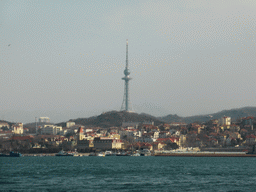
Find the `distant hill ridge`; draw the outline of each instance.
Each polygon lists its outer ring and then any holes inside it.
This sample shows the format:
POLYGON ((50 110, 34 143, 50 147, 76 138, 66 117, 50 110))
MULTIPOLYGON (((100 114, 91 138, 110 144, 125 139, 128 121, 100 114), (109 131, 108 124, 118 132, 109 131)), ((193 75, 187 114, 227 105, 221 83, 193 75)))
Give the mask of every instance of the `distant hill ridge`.
POLYGON ((169 115, 162 117, 158 117, 158 119, 168 123, 175 122, 183 122, 187 123, 198 122, 205 122, 210 120, 211 119, 219 119, 224 116, 228 116, 232 118, 233 121, 239 118, 243 117, 252 116, 256 117, 256 107, 245 107, 241 108, 237 108, 228 110, 224 110, 219 112, 205 115, 199 115, 186 117, 182 117, 175 115, 169 115))
MULTIPOLYGON (((100 115, 87 118, 84 118, 70 119, 70 121, 74 121, 76 124, 80 124, 85 126, 106 127, 117 126, 121 126, 123 121, 124 122, 137 122, 154 121, 154 124, 157 125, 164 123, 181 122, 189 123, 196 122, 200 122, 198 123, 210 121, 208 120, 213 119, 219 119, 224 116, 228 116, 232 118, 232 120, 236 120, 238 118, 250 116, 252 116, 256 117, 256 107, 242 107, 244 108, 239 108, 227 110, 225 110, 215 113, 203 115, 199 115, 186 117, 182 117, 177 115, 169 115, 161 117, 155 117, 151 115, 144 113, 139 114, 137 113, 131 113, 123 111, 111 111, 103 113, 100 115)), ((65 122, 61 122, 63 123, 58 123, 58 125, 65 126, 65 122)))
POLYGON ((73 121, 77 124, 103 127, 120 126, 122 125, 122 122, 138 122, 153 121, 155 124, 156 125, 162 124, 163 122, 155 117, 142 113, 144 114, 139 114, 131 112, 119 111, 109 111, 111 112, 106 112, 101 114, 101 115, 88 118, 84 118, 72 119, 69 121, 73 121))

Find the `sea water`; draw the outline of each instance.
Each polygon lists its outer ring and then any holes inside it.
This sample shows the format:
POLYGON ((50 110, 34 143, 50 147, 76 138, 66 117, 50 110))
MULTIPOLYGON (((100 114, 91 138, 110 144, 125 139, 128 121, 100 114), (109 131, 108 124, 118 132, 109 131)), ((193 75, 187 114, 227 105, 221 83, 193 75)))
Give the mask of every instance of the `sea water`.
POLYGON ((255 169, 256 163, 256 158, 212 157, 125 157, 114 156, 104 157, 20 157, 16 158, 4 157, 0 158, 0 191, 256 191, 256 173, 255 169))

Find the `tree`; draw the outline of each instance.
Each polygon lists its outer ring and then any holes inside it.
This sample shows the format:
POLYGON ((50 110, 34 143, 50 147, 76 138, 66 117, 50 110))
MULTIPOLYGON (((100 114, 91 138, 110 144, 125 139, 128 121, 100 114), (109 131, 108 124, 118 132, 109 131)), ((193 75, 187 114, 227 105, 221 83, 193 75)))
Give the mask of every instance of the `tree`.
POLYGON ((164 143, 166 144, 164 148, 166 150, 176 149, 180 147, 175 143, 174 143, 169 140, 164 143))

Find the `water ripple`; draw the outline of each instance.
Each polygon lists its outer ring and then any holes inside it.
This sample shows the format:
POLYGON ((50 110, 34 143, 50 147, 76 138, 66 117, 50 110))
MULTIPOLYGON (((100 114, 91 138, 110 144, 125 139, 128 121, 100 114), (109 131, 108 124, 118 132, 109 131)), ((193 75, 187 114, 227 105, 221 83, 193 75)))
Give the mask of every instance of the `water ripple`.
POLYGON ((256 164, 254 158, 231 158, 201 157, 199 158, 175 157, 83 157, 59 158, 61 157, 25 157, 21 158, 0 158, 0 168, 1 172, 0 179, 1 190, 6 191, 12 190, 15 191, 121 191, 215 191, 253 191, 256 187, 256 174, 253 168, 256 164))

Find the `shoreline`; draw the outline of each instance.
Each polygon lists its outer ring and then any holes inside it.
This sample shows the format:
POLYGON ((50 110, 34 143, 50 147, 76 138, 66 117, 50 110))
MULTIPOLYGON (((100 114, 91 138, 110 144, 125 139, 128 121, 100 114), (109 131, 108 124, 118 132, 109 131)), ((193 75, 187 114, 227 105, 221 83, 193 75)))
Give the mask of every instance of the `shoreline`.
MULTIPOLYGON (((21 154, 25 157, 41 157, 52 156, 56 156, 57 153, 37 153, 29 154, 23 153, 25 154, 21 154)), ((89 153, 76 153, 78 154, 73 157, 85 156, 89 156, 89 153)))
MULTIPOLYGON (((254 154, 246 154, 246 152, 212 152, 206 151, 204 152, 176 152, 158 153, 152 153, 151 156, 162 157, 172 157, 170 156, 177 157, 256 157, 256 153, 254 154)), ((45 157, 56 156, 57 153, 34 153, 28 154, 30 153, 25 153, 24 152, 23 157, 45 157)), ((88 156, 91 154, 89 153, 77 153, 77 154, 73 156, 76 157, 88 156)))
POLYGON ((168 156, 191 157, 256 157, 256 154, 250 154, 235 152, 195 152, 197 153, 189 152, 185 152, 183 153, 167 153, 165 154, 161 153, 153 155, 155 156, 168 156))

